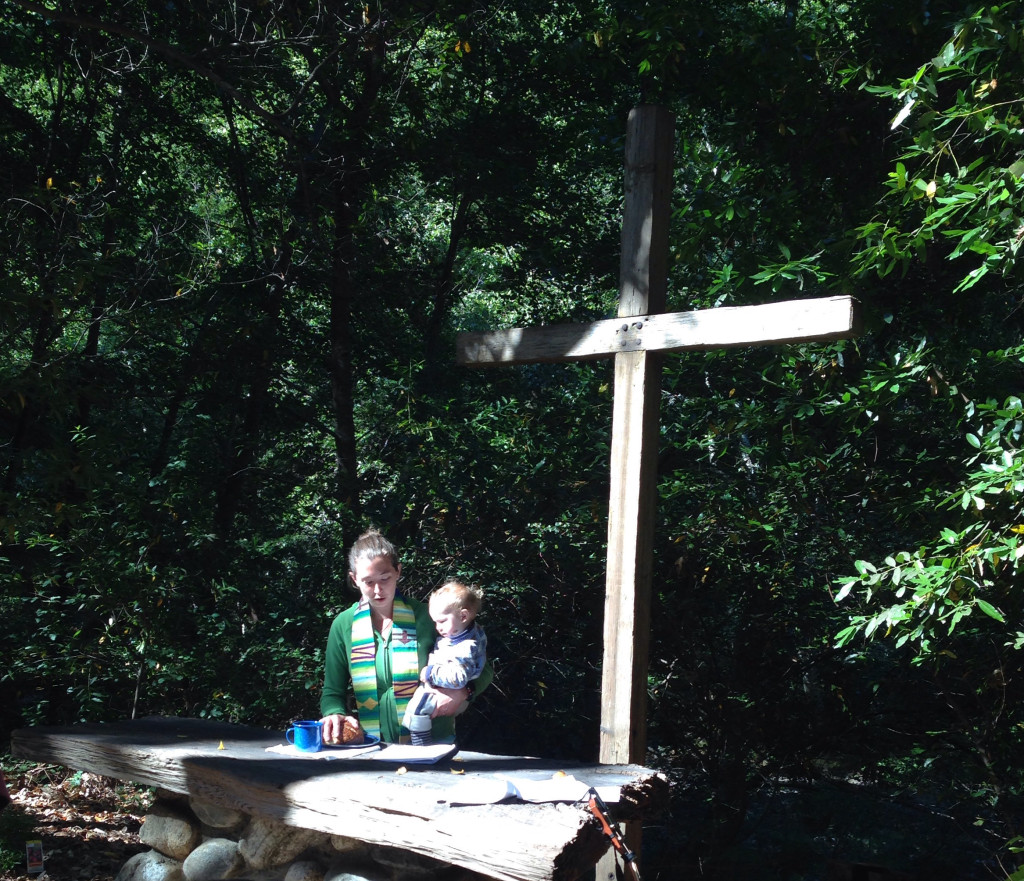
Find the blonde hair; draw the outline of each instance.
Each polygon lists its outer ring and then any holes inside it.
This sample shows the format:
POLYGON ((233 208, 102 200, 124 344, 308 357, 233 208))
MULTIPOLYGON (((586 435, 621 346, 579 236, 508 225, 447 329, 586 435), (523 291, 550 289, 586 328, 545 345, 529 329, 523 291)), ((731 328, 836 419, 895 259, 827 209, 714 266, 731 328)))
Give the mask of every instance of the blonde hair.
POLYGON ((348 560, 350 572, 354 573, 359 562, 372 560, 383 557, 397 570, 399 563, 398 554, 393 544, 375 529, 370 529, 362 534, 353 544, 348 555, 348 560))
POLYGON ((468 611, 475 618, 481 608, 484 594, 483 589, 476 585, 468 585, 458 581, 449 581, 432 592, 428 598, 429 602, 443 602, 445 610, 460 609, 468 611))

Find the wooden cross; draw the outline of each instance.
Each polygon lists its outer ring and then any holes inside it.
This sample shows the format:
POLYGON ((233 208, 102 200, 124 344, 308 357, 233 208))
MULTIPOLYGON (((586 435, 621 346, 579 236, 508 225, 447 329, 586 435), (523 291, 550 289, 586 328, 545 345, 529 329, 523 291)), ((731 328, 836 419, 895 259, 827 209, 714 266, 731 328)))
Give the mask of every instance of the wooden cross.
POLYGON ((457 363, 468 366, 490 366, 591 359, 615 355, 611 457, 611 484, 608 528, 600 750, 600 762, 614 764, 643 763, 646 746, 646 712, 652 545, 656 504, 661 359, 664 352, 847 338, 857 334, 858 312, 851 297, 835 297, 665 314, 673 139, 673 119, 664 107, 642 106, 630 111, 626 143, 624 208, 618 317, 589 324, 523 328, 457 335, 457 363))

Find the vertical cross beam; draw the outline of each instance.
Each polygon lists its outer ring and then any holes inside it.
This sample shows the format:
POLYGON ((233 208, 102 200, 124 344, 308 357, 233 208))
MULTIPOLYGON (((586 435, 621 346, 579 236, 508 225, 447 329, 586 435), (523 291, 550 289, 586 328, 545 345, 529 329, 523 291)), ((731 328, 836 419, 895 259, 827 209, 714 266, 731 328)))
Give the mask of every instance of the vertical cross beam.
MULTIPOLYGON (((491 366, 615 357, 601 706, 600 761, 609 764, 642 764, 645 757, 648 659, 650 632, 653 543, 656 503, 661 362, 666 352, 842 339, 857 335, 860 311, 851 297, 833 297, 665 314, 673 141, 673 120, 665 107, 641 106, 630 113, 626 142, 624 207, 618 317, 586 324, 459 333, 456 362, 468 366, 491 366)), ((598 881, 621 878, 614 850, 608 852, 595 869, 598 881)), ((626 823, 626 837, 634 851, 639 852, 640 824, 626 823)))
MULTIPOLYGON (((656 502, 661 364, 662 352, 643 350, 615 354, 611 463, 611 485, 608 528, 601 719, 599 761, 612 764, 643 763, 646 746, 646 713, 653 542, 656 502)), ((619 317, 626 326, 630 318, 664 312, 666 303, 669 222, 672 178, 673 120, 665 107, 641 106, 630 112, 626 142, 624 215, 621 242, 619 317)))
POLYGON ((829 297, 666 314, 668 235, 672 181, 673 122, 664 107, 640 106, 630 113, 626 142, 624 207, 618 317, 581 325, 568 325, 459 333, 456 348, 456 363, 477 367, 615 357, 601 713, 599 754, 602 762, 612 764, 643 763, 646 745, 646 706, 654 526, 655 521, 661 360, 667 352, 843 339, 857 336, 860 322, 859 307, 851 297, 829 297))

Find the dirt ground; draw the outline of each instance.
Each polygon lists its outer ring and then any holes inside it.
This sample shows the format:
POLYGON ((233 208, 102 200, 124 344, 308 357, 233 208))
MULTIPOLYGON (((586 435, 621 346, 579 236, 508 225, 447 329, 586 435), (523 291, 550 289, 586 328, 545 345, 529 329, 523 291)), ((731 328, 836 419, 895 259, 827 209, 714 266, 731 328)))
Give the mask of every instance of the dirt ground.
POLYGON ((28 873, 24 845, 20 849, 20 864, 12 870, 0 872, 0 881, 113 881, 121 867, 132 855, 148 849, 139 842, 139 829, 151 799, 149 790, 87 773, 71 774, 61 769, 38 767, 14 774, 8 773, 7 786, 13 801, 2 813, 19 812, 24 816, 36 839, 42 841, 44 868, 42 873, 28 873))

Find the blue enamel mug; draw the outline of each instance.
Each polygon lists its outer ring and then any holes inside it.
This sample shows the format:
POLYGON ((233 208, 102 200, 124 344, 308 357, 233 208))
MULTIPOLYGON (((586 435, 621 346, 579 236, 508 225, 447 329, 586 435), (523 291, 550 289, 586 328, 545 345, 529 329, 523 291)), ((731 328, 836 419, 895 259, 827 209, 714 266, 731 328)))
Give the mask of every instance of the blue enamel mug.
POLYGON ((310 752, 319 752, 322 748, 322 731, 321 722, 314 720, 300 720, 292 723, 285 733, 286 740, 301 751, 310 752))

